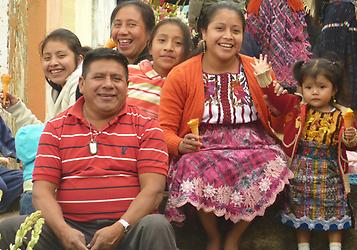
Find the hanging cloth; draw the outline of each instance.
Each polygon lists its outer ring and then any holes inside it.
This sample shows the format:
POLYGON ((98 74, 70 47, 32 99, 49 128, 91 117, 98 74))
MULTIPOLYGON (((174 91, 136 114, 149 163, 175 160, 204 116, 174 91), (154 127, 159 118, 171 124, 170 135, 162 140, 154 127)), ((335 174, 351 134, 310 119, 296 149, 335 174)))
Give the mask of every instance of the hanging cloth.
MULTIPOLYGON (((262 1, 263 0, 252 0, 254 1, 250 1, 247 8, 247 13, 249 14, 253 13, 252 14, 258 15, 260 6, 262 1)), ((301 1, 303 0, 287 0, 288 2, 288 4, 292 9, 295 12, 304 10, 304 3, 301 1)))

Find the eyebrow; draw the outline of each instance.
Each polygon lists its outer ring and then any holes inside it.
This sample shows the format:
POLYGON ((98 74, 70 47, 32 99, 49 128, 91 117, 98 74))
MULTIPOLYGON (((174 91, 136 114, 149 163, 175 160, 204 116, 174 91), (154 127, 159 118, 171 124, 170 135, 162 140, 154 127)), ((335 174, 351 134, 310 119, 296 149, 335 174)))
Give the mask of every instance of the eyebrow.
POLYGON ((125 22, 139 22, 139 20, 131 19, 115 19, 114 22, 120 22, 118 21, 125 22))

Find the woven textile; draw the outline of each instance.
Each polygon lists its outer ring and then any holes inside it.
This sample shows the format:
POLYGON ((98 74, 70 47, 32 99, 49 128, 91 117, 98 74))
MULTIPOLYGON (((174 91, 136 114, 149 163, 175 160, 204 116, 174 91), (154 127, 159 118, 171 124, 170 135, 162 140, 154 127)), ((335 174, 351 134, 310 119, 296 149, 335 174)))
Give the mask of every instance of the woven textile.
POLYGON ((323 18, 323 26, 319 42, 316 51, 316 56, 322 56, 328 52, 331 51, 337 54, 345 65, 345 71, 347 78, 347 80, 344 86, 344 90, 348 97, 337 101, 346 106, 351 106, 353 109, 357 109, 357 22, 356 18, 355 7, 352 1, 333 1, 324 9, 323 18))
POLYGON ((269 61, 271 61, 273 69, 276 75, 277 80, 280 81, 282 86, 295 89, 297 83, 293 78, 293 76, 291 68, 296 61, 301 60, 307 60, 311 57, 310 48, 310 44, 307 39, 306 24, 304 17, 305 15, 304 11, 293 11, 289 6, 286 0, 263 0, 260 6, 258 15, 250 14, 247 19, 247 30, 251 33, 262 48, 262 53, 268 56, 269 61))
POLYGON ((323 113, 310 109, 308 113, 303 138, 299 143, 296 155, 291 165, 291 169, 294 173, 294 177, 290 182, 289 203, 282 215, 282 222, 296 228, 301 228, 313 230, 339 230, 351 227, 351 220, 350 211, 344 194, 344 190, 341 176, 338 165, 338 154, 337 150, 338 134, 342 121, 340 111, 336 110, 329 113, 323 113))
POLYGON ((256 217, 264 215, 265 209, 274 202, 278 193, 282 191, 289 178, 292 178, 292 172, 288 169, 285 156, 282 150, 266 132, 261 123, 258 121, 247 124, 233 125, 217 125, 203 124, 200 129, 203 133, 202 141, 204 146, 199 152, 186 154, 172 162, 169 174, 169 188, 170 192, 166 209, 166 215, 170 221, 183 222, 186 216, 183 211, 183 205, 192 204, 197 210, 202 209, 207 212, 212 212, 217 216, 224 216, 225 220, 230 220, 235 223, 241 220, 250 221, 256 217))

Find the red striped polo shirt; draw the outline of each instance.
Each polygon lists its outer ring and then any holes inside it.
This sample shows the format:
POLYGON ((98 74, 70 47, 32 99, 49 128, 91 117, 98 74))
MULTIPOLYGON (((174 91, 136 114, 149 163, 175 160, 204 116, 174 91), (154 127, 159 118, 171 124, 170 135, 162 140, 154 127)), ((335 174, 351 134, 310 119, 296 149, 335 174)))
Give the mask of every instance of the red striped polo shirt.
POLYGON ((136 106, 147 113, 149 116, 157 119, 158 118, 160 99, 161 88, 165 80, 153 69, 152 64, 149 60, 142 60, 139 64, 135 65, 128 65, 129 74, 128 97, 127 102, 136 106))
POLYGON ((101 131, 89 127, 89 123, 83 117, 82 109, 84 101, 83 96, 79 101, 47 123, 40 140, 33 176, 34 181, 42 180, 51 182, 58 186, 57 195, 57 200, 62 209, 64 217, 76 221, 86 221, 102 219, 119 219, 140 191, 140 187, 138 175, 145 173, 158 173, 166 176, 168 169, 168 160, 167 147, 163 139, 163 135, 158 123, 142 113, 138 108, 127 104, 120 113, 101 131), (91 154, 89 150, 89 143, 92 135, 96 140, 98 149, 97 154, 91 154))

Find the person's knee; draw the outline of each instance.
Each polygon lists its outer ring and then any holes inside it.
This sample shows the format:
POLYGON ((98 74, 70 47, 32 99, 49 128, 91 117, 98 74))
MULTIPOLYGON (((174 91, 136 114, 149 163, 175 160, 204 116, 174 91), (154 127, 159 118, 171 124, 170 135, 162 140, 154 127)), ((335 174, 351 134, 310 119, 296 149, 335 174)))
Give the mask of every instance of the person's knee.
POLYGON ((145 228, 149 228, 152 230, 159 230, 164 229, 171 228, 171 226, 166 217, 160 214, 153 214, 143 217, 140 221, 140 226, 145 228))
POLYGON ((7 249, 4 247, 8 247, 10 243, 14 243, 16 233, 21 224, 25 219, 27 217, 23 216, 15 216, 9 218, 3 219, 0 223, 0 233, 2 237, 0 241, 0 249, 7 249))

